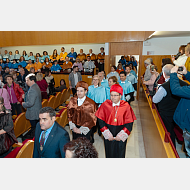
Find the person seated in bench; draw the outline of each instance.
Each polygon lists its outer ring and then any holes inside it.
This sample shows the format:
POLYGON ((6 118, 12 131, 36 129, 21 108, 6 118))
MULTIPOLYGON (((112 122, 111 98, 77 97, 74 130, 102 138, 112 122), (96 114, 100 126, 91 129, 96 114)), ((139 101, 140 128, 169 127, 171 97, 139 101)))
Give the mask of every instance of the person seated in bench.
POLYGON ((57 52, 57 49, 55 49, 54 48, 53 53, 50 57, 50 61, 53 62, 55 60, 59 61, 57 60, 59 60, 59 56, 57 52))
POLYGON ((63 63, 64 62, 67 55, 67 52, 65 52, 65 48, 63 46, 61 49, 60 57, 59 55, 60 59, 60 63, 63 63))
POLYGON ((71 51, 67 56, 69 57, 69 59, 72 63, 73 64, 76 59, 77 55, 77 54, 78 53, 74 52, 74 48, 72 46, 71 51))
POLYGON ((83 67, 84 68, 84 72, 93 72, 93 70, 95 67, 94 63, 95 62, 91 61, 91 57, 89 56, 88 55, 87 60, 84 64, 83 67))
POLYGON ((4 67, 8 66, 11 70, 11 66, 12 64, 9 59, 9 58, 6 58, 6 64, 5 62, 4 67))
POLYGON ((9 51, 9 60, 12 62, 14 58, 14 55, 12 55, 12 51, 9 51))
POLYGON ((33 64, 31 59, 30 58, 28 64, 25 68, 29 71, 30 71, 30 68, 35 66, 33 65, 35 64, 33 64))
POLYGON ((48 96, 56 94, 54 93, 54 89, 55 81, 53 75, 51 75, 51 71, 48 69, 49 70, 45 70, 45 77, 44 77, 48 85, 47 92, 48 96))
POLYGON ((104 64, 105 54, 104 49, 102 46, 100 49, 101 52, 97 55, 98 63, 99 72, 104 70, 104 64))
POLYGON ((27 61, 29 60, 28 55, 27 55, 25 50, 24 49, 22 57, 23 56, 26 62, 27 61))
MULTIPOLYGON (((36 53, 36 58, 37 60, 38 57, 39 61, 37 61, 41 63, 41 60, 42 58, 40 54, 41 53, 36 53)), ((36 62, 36 60, 34 61, 36 62)))
POLYGON ((86 60, 89 55, 91 59, 93 61, 97 60, 96 59, 96 55, 93 53, 91 52, 93 52, 92 49, 89 49, 89 52, 86 56, 86 60))
POLYGON ((5 54, 3 56, 3 60, 5 63, 7 57, 8 58, 9 58, 9 54, 7 50, 5 50, 5 54))
POLYGON ((18 69, 18 62, 17 64, 16 59, 13 59, 13 61, 11 67, 13 69, 17 71, 18 69))
POLYGON ((57 60, 54 60, 53 64, 54 63, 51 68, 51 72, 55 73, 60 72, 61 68, 62 69, 60 65, 59 65, 57 60))
POLYGON ((60 82, 60 86, 55 88, 56 93, 57 92, 61 92, 65 89, 67 89, 65 80, 63 79, 61 79, 60 82))
POLYGON ((26 61, 25 61, 23 56, 21 56, 19 60, 18 66, 19 65, 21 65, 24 69, 27 65, 26 61))
POLYGON ((31 59, 33 64, 35 61, 35 57, 33 56, 33 52, 30 52, 30 57, 29 55, 28 60, 31 59))
POLYGON ((36 61, 34 65, 35 72, 41 72, 42 66, 43 65, 39 60, 39 58, 36 58, 36 61))
POLYGON ((50 69, 52 67, 52 63, 50 62, 48 57, 46 57, 44 63, 42 64, 42 68, 45 69, 50 69))
POLYGON ((86 55, 87 54, 83 53, 83 49, 80 49, 80 52, 77 56, 78 59, 79 57, 80 62, 84 62, 86 59, 86 55))
POLYGON ((44 62, 46 57, 49 59, 49 56, 47 51, 43 51, 43 55, 41 59, 41 63, 43 63, 44 62))
POLYGON ((15 58, 18 62, 19 60, 21 56, 22 55, 20 55, 18 50, 15 51, 14 60, 15 58))
POLYGON ((41 73, 37 73, 36 78, 36 83, 39 87, 41 92, 42 101, 44 99, 48 99, 47 92, 48 85, 45 79, 43 79, 43 74, 41 73))
POLYGON ((73 65, 72 68, 75 66, 78 66, 79 70, 80 72, 81 70, 82 72, 83 68, 82 64, 79 58, 77 56, 76 61, 73 65))
POLYGON ((69 57, 67 55, 66 60, 61 67, 62 67, 63 70, 68 69, 69 72, 70 70, 71 69, 73 64, 71 64, 73 63, 69 61, 69 57))

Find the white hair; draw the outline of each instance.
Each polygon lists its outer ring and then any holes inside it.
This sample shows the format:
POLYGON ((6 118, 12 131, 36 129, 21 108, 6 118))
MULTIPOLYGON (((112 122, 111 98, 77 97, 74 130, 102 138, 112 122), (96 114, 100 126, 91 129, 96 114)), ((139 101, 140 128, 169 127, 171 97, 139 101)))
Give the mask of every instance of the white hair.
POLYGON ((25 78, 25 79, 30 77, 31 76, 35 76, 35 74, 33 73, 28 74, 25 78))

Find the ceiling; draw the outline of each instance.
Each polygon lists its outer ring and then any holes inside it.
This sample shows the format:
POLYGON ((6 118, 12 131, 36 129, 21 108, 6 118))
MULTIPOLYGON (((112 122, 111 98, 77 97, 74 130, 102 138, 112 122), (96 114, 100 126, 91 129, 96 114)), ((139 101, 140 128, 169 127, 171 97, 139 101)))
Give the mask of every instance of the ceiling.
POLYGON ((190 31, 156 31, 151 35, 150 35, 148 39, 152 38, 156 38, 169 37, 182 37, 187 36, 185 37, 189 36, 190 38, 190 31))

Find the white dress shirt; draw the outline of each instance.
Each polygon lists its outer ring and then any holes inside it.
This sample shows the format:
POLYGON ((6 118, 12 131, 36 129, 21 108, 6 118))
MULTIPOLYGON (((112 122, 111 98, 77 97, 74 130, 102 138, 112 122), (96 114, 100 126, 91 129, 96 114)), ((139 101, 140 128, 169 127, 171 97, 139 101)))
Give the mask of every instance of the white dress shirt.
POLYGON ((78 99, 78 106, 81 106, 85 100, 86 98, 86 97, 85 95, 82 99, 78 98, 77 101, 78 99))
POLYGON ((113 108, 115 106, 119 106, 120 104, 120 100, 117 104, 113 103, 112 104, 113 108))

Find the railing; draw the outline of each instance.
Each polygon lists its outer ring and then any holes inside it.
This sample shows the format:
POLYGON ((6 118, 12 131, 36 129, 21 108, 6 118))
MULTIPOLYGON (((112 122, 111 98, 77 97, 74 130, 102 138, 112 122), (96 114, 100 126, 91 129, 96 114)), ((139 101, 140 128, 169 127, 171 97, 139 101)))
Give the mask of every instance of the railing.
POLYGON ((164 137, 164 141, 165 143, 169 143, 170 144, 174 154, 176 158, 180 158, 176 149, 171 139, 170 134, 167 130, 163 121, 158 111, 156 106, 152 101, 152 97, 150 95, 149 91, 146 86, 146 84, 145 86, 142 81, 141 79, 142 86, 145 92, 145 94, 149 103, 149 104, 151 108, 151 110, 155 110, 156 112, 153 113, 153 117, 156 113, 159 119, 163 129, 164 129, 165 134, 164 137))

